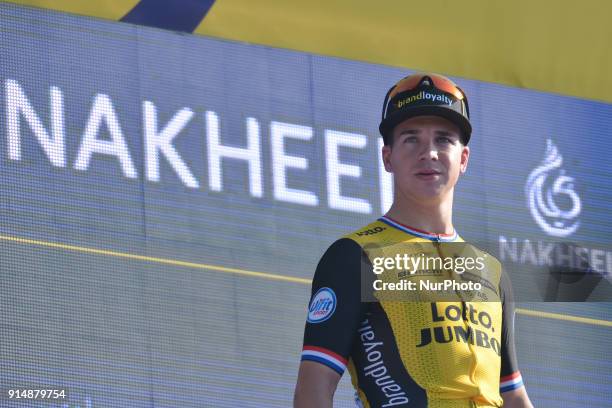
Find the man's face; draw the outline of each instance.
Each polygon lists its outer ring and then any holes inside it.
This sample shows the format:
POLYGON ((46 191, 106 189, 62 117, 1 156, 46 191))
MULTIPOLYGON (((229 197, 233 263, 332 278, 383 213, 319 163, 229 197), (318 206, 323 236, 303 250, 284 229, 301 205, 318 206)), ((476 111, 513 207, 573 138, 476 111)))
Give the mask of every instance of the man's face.
POLYGON ((394 128, 392 146, 384 146, 382 151, 385 170, 394 173, 396 193, 407 197, 425 202, 439 201, 452 191, 458 179, 460 173, 464 173, 467 167, 469 155, 469 147, 461 145, 460 136, 460 130, 455 124, 441 117, 435 116, 420 116, 404 120, 394 128))

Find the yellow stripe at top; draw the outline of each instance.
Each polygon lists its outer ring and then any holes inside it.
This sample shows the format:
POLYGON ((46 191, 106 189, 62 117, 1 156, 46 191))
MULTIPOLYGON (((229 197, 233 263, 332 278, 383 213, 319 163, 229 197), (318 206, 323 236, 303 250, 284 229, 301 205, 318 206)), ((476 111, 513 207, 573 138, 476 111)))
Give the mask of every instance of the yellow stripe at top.
MULTIPOLYGON (((610 43, 612 27, 608 20, 612 14, 612 2, 601 0, 585 0, 574 2, 516 0, 512 1, 471 0, 464 1, 448 0, 426 1, 396 0, 371 1, 357 0, 257 0, 217 0, 207 16, 197 29, 196 33, 350 59, 436 72, 449 75, 591 99, 612 102, 612 55, 610 43)), ((400 78, 390 78, 391 83, 400 78)))
MULTIPOLYGON (((612 102, 612 56, 610 51, 612 2, 605 0, 584 0, 572 2, 516 0, 512 1, 470 0, 463 1, 449 0, 426 1, 402 0, 367 1, 363 0, 216 0, 207 15, 196 29, 195 33, 330 56, 407 68, 413 70, 432 71, 448 75, 608 102, 612 102)), ((121 19, 140 1, 134 0, 75 1, 71 0, 12 0, 14 3, 115 20, 121 19)), ((177 2, 171 7, 180 7, 182 2, 177 2)), ((399 78, 389 78, 391 84, 399 78)))
POLYGON ((13 0, 12 3, 35 7, 50 9, 64 12, 113 20, 118 20, 125 16, 141 0, 86 0, 82 1, 68 0, 13 0))

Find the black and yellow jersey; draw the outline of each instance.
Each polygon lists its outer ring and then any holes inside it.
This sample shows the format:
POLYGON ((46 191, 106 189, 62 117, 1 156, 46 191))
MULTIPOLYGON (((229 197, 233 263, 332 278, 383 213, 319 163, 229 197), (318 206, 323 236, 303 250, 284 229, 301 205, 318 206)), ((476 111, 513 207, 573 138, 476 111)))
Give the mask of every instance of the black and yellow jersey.
MULTIPOLYGON (((352 382, 359 397, 357 403, 367 407, 425 407, 436 408, 501 407, 503 403, 500 393, 522 387, 522 380, 517 366, 513 336, 513 310, 508 280, 501 271, 488 277, 488 297, 486 301, 467 301, 461 298, 444 301, 437 300, 402 301, 382 299, 363 301, 363 269, 371 271, 374 258, 382 246, 387 252, 385 256, 394 256, 390 252, 401 243, 463 242, 456 234, 448 236, 423 232, 403 225, 387 217, 382 217, 365 227, 338 240, 330 246, 318 264, 312 284, 312 293, 305 330, 302 360, 319 362, 341 374, 348 368, 352 382)), ((494 257, 486 262, 500 264, 494 257)))

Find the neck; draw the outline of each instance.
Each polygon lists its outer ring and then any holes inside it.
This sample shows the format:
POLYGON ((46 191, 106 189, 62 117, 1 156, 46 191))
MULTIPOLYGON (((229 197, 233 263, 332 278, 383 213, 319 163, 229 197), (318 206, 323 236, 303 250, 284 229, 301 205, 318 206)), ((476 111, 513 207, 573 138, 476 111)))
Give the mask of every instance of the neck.
POLYGON ((452 212, 453 196, 451 192, 446 199, 426 202, 405 197, 396 194, 394 201, 390 209, 385 215, 394 220, 407 226, 432 233, 443 234, 450 234, 454 233, 454 228, 452 224, 452 212))

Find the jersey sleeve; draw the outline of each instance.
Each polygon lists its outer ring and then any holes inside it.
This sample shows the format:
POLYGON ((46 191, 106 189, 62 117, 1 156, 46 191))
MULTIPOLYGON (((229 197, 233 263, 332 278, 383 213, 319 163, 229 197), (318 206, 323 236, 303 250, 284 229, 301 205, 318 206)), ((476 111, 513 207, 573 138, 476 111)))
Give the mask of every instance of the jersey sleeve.
POLYGON ((359 324, 363 319, 368 304, 361 301, 361 274, 365 268, 371 268, 367 257, 360 246, 353 240, 346 238, 342 238, 331 245, 321 259, 316 269, 312 285, 311 297, 308 307, 308 314, 305 327, 303 347, 301 361, 314 361, 327 366, 342 375, 345 371, 353 340, 359 324))
POLYGON ((500 392, 505 392, 517 389, 523 386, 523 381, 518 366, 515 347, 514 334, 514 327, 515 311, 511 283, 509 277, 503 270, 500 282, 500 293, 502 304, 502 326, 501 351, 500 392))

